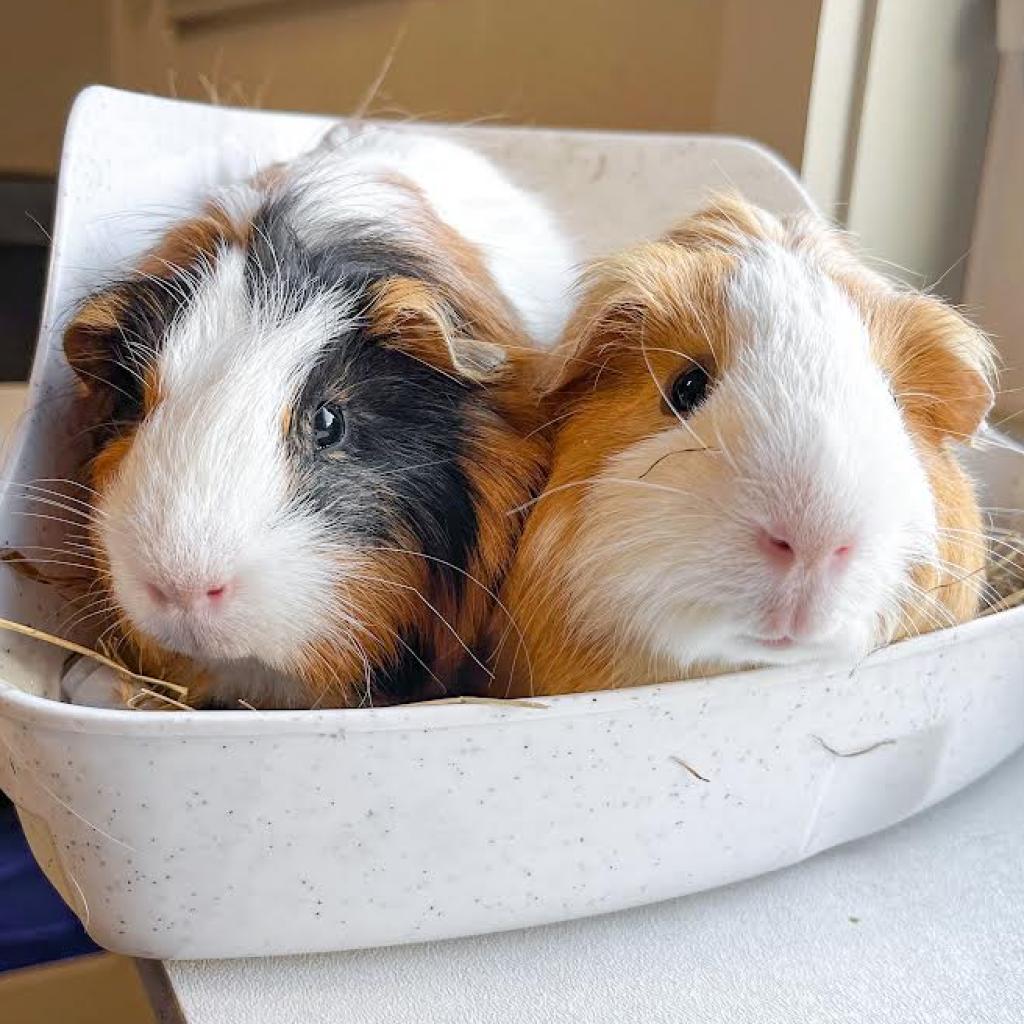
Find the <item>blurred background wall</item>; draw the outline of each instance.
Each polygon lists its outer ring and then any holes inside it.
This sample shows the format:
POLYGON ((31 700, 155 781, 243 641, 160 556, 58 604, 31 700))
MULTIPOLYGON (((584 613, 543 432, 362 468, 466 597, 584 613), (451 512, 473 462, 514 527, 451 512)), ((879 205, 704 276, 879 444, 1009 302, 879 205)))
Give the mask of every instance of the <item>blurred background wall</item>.
POLYGON ((780 152, 796 167, 801 159, 821 0, 355 0, 0 0, 0 336, 0 380, 19 380, 27 374, 38 314, 38 297, 45 271, 45 244, 64 122, 75 93, 91 82, 206 102, 347 114, 369 102, 369 114, 387 117, 610 129, 701 132, 722 131, 754 136, 780 152))
POLYGON ((496 119, 507 123, 618 129, 739 132, 760 138, 796 165, 800 161, 821 0, 315 0, 3 0, 9 11, 4 27, 11 60, 0 71, 0 138, 4 139, 2 170, 36 174, 51 174, 56 166, 64 112, 76 90, 90 81, 195 99, 344 114, 355 110, 393 52, 393 59, 371 109, 378 114, 444 120, 496 119))
MULTIPOLYGON (((367 105, 371 116, 621 130, 723 132, 748 135, 777 151, 800 172, 823 210, 853 230, 892 273, 960 302, 963 297, 997 66, 996 0, 36 0, 0 0, 4 44, 0 75, 0 330, 20 343, 0 347, 0 380, 24 375, 35 322, 23 300, 43 274, 43 244, 65 115, 75 93, 90 81, 207 102, 348 114, 367 105)), ((1008 339, 1014 360, 1024 361, 1024 342, 1008 339)), ((1020 0, 998 0, 1007 8, 1020 9, 1020 0)), ((992 322, 1002 331, 1006 318, 997 313, 992 322)))
MULTIPOLYGON (((871 253, 912 284, 933 287, 956 302, 962 300, 997 67, 996 0, 31 0, 0 0, 4 44, 0 74, 0 327, 9 338, 30 339, 35 326, 22 298, 43 273, 42 247, 66 110, 78 89, 92 82, 210 102, 345 114, 363 107, 376 116, 622 130, 724 132, 750 136, 777 151, 800 172, 823 210, 853 230, 871 253)), ((28 342, 0 347, 0 380, 25 374, 28 342)), ((1020 0, 998 0, 1007 8, 1020 8, 1020 0)))

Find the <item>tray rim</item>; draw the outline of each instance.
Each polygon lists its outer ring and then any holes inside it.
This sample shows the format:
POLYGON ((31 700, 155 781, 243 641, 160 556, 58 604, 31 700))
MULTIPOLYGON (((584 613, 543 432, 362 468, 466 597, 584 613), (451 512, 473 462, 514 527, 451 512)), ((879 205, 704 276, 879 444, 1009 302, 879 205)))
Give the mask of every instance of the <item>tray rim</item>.
POLYGON ((874 652, 855 665, 810 661, 796 665, 747 670, 666 683, 646 683, 620 689, 503 700, 445 700, 387 707, 307 710, 145 711, 80 706, 28 693, 0 678, 0 716, 24 725, 40 726, 62 732, 173 738, 335 733, 341 731, 369 732, 499 725, 511 719, 542 713, 559 717, 586 717, 624 711, 640 702, 677 695, 684 689, 723 688, 731 685, 766 686, 815 684, 830 677, 847 676, 914 659, 920 662, 954 644, 983 641, 994 630, 1024 628, 1024 605, 902 641, 874 652))

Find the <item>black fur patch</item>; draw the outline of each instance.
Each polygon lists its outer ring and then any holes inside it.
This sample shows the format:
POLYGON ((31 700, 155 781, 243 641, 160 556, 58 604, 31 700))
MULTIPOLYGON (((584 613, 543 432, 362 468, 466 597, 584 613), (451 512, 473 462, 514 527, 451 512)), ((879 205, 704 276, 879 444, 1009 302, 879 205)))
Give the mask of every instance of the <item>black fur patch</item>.
MULTIPOLYGON (((297 482, 297 499, 327 518, 345 540, 369 547, 412 547, 424 553, 430 574, 454 593, 460 592, 468 561, 476 542, 477 524, 471 484, 460 464, 470 441, 467 412, 480 399, 478 387, 470 382, 458 381, 389 346, 371 333, 369 322, 359 321, 346 335, 333 339, 307 377, 293 409, 291 439, 297 482), (345 443, 336 451, 316 452, 311 424, 318 408, 326 402, 338 403, 344 413, 347 431, 345 443)), ((268 281, 280 282, 300 305, 305 296, 334 289, 357 309, 368 306, 370 287, 395 276, 430 280, 427 264, 374 225, 346 222, 342 238, 318 248, 304 248, 287 221, 288 203, 271 206, 257 217, 247 268, 253 289, 268 281)))
POLYGON ((77 372, 87 374, 87 379, 105 384, 111 401, 109 421, 98 439, 101 444, 126 428, 139 422, 143 415, 144 388, 143 383, 148 367, 157 362, 168 326, 190 300, 194 284, 193 276, 184 268, 164 279, 130 278, 103 289, 104 293, 112 293, 120 299, 119 325, 97 340, 96 349, 98 354, 95 364, 76 367, 77 372))
POLYGON ((371 680, 373 701, 379 705, 390 705, 442 698, 455 691, 454 681, 437 679, 429 670, 430 655, 417 635, 411 635, 403 638, 400 644, 396 661, 388 665, 375 668, 371 680))
POLYGON ((312 248, 303 245, 291 221, 295 198, 286 196, 269 201, 255 216, 247 257, 247 272, 251 286, 259 286, 265 281, 280 282, 299 302, 311 285, 342 286, 347 294, 361 294, 371 283, 390 277, 404 277, 433 282, 428 262, 411 250, 407 242, 379 221, 347 219, 334 241, 312 248))
MULTIPOLYGON (((472 482, 461 467, 471 448, 471 408, 484 400, 477 384, 459 381, 385 344, 373 334, 368 320, 359 320, 342 336, 333 339, 307 377, 292 409, 290 445, 296 480, 296 502, 322 520, 339 541, 367 549, 401 549, 418 553, 434 586, 459 600, 477 538, 478 526, 472 482), (339 408, 345 420, 345 439, 336 449, 317 451, 313 436, 313 417, 325 402, 339 408)), ((300 305, 304 296, 334 289, 358 310, 368 307, 372 287, 390 278, 405 277, 432 283, 429 265, 378 223, 347 222, 335 241, 316 247, 305 247, 289 224, 287 200, 269 207, 258 216, 246 268, 253 289, 275 280, 288 288, 300 305)), ((436 654, 420 636, 402 636, 397 663, 376 667, 373 685, 380 703, 394 703, 443 695, 444 690, 422 667, 431 664, 436 654)))

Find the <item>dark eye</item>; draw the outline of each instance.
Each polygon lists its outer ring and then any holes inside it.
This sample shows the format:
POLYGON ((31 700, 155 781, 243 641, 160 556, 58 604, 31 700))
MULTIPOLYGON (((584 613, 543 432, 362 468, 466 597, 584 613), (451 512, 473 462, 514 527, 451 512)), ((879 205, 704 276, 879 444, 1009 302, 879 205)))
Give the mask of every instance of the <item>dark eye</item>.
POLYGON ((341 443, 346 433, 344 413, 338 405, 329 403, 320 406, 314 415, 313 422, 313 432, 315 444, 318 450, 322 450, 334 447, 341 443))
POLYGON ((681 415, 687 415, 703 402, 706 397, 710 381, 707 371, 698 364, 685 369, 673 382, 668 396, 671 407, 675 412, 681 415))

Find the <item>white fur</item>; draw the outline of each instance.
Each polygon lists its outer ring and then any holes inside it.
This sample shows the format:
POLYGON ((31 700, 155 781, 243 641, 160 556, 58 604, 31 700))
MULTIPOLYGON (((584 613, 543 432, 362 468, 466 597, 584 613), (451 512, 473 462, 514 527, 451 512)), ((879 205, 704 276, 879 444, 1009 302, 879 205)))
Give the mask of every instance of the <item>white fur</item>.
MULTIPOLYGON (((299 386, 325 345, 345 330, 358 313, 352 298, 336 291, 313 292, 292 312, 276 279, 268 279, 254 305, 246 293, 243 252, 225 248, 198 269, 200 281, 195 298, 169 327, 156 366, 161 400, 140 426, 119 473, 99 507, 100 538, 108 554, 116 598, 136 626, 159 643, 218 667, 218 677, 233 694, 238 671, 224 663, 241 660, 246 686, 253 681, 251 659, 282 671, 307 641, 328 636, 343 643, 346 609, 337 605, 338 582, 362 567, 358 553, 339 551, 336 537, 327 544, 316 521, 289 505, 290 482, 282 424, 299 386), (182 610, 155 598, 147 586, 202 592, 229 582, 233 590, 223 607, 182 610)), ((452 228, 484 246, 488 267, 539 342, 553 339, 567 314, 571 262, 567 248, 540 204, 504 180, 483 158, 448 142, 394 131, 371 130, 340 143, 335 136, 285 170, 279 188, 296 197, 290 223, 305 242, 339 238, 355 223, 415 247, 418 243, 413 195, 392 182, 397 175, 414 182, 452 228)), ((252 212, 255 192, 248 185, 223 193, 229 210, 252 212)))
POLYGON ((315 295, 293 315, 283 313, 284 294, 270 281, 254 306, 246 296, 243 252, 228 249, 209 268, 187 313, 169 328, 158 367, 162 400, 139 428, 116 482, 104 496, 99 523, 119 603, 142 630, 169 648, 211 660, 255 656, 272 665, 284 662, 302 642, 324 633, 336 611, 328 600, 339 571, 336 548, 329 559, 315 522, 288 509, 289 473, 283 446, 283 418, 297 388, 322 347, 349 325, 352 311, 345 295, 315 295), (222 609, 189 613, 160 605, 145 590, 148 581, 162 588, 205 590, 229 581, 236 591, 222 609))
POLYGON ((600 483, 589 488, 583 507, 590 526, 577 565, 602 565, 603 592, 595 595, 590 568, 573 584, 581 621, 593 620, 595 631, 619 637, 628 647, 671 658, 683 670, 695 665, 734 666, 860 656, 889 634, 913 564, 935 556, 937 525, 928 480, 884 375, 871 358, 867 327, 849 301, 823 272, 804 257, 767 243, 753 245, 741 258, 727 291, 728 328, 734 359, 706 401, 687 422, 677 422, 612 459, 602 474, 607 481, 640 478, 662 455, 704 445, 717 450, 671 456, 643 478, 647 485, 600 483), (846 543, 854 547, 845 571, 834 571, 826 559, 815 567, 781 571, 757 548, 757 530, 784 527, 802 547, 827 553, 846 543), (798 606, 806 611, 810 626, 798 644, 780 650, 753 639, 774 637, 798 606))
POLYGON ((286 187, 298 186, 302 213, 299 219, 310 239, 333 232, 353 218, 368 218, 402 234, 410 244, 432 245, 434 241, 417 237, 415 222, 407 216, 411 200, 406 190, 388 183, 387 179, 404 179, 419 188, 440 219, 480 249, 489 273, 519 314, 536 344, 548 346, 559 337, 568 314, 575 257, 567 240, 538 198, 512 184, 481 154, 438 136, 402 130, 365 127, 351 134, 339 129, 328 135, 321 146, 294 164, 286 187))

